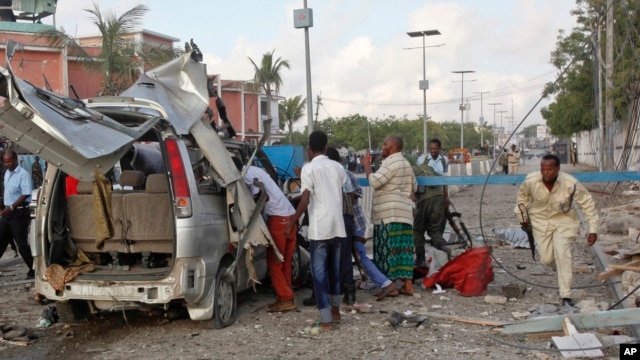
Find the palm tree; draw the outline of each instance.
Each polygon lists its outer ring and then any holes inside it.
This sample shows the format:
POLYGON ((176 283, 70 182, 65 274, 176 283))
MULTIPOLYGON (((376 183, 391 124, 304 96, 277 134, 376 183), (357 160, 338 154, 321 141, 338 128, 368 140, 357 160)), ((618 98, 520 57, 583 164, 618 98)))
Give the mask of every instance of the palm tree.
POLYGON ((177 53, 170 47, 163 45, 151 44, 135 40, 131 34, 141 28, 143 17, 149 9, 143 5, 138 5, 118 16, 114 11, 101 11, 98 4, 94 3, 93 9, 83 9, 91 15, 91 21, 97 27, 102 38, 102 47, 99 55, 93 56, 86 51, 73 37, 61 31, 55 30, 49 30, 39 33, 38 37, 45 38, 50 46, 66 49, 68 55, 82 61, 89 70, 100 72, 105 76, 98 95, 117 95, 123 91, 137 79, 141 71, 160 65, 172 59, 177 53))
MULTIPOLYGON (((290 68, 288 60, 283 60, 279 57, 274 61, 275 48, 272 52, 264 54, 259 67, 253 59, 249 58, 254 68, 254 81, 255 85, 263 89, 267 98, 267 121, 271 122, 272 118, 271 112, 272 92, 272 86, 275 93, 278 94, 283 82, 281 75, 283 68, 290 68)), ((265 128, 265 132, 270 130, 265 128)))
POLYGON ((286 98, 283 102, 279 103, 279 116, 282 121, 280 125, 283 129, 286 121, 287 126, 289 135, 289 144, 292 140, 293 124, 301 118, 305 114, 304 110, 306 102, 306 99, 302 99, 300 94, 296 96, 292 98, 286 98))

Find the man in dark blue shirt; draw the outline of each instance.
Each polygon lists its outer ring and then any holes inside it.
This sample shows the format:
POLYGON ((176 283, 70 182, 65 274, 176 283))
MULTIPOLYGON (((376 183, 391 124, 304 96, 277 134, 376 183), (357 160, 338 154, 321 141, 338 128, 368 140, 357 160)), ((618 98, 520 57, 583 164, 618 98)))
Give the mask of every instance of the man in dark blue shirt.
POLYGON ((31 198, 31 193, 33 189, 31 177, 27 171, 18 165, 18 155, 13 151, 8 151, 3 154, 2 160, 6 170, 4 177, 4 207, 0 212, 0 257, 4 252, 11 239, 15 239, 19 252, 28 268, 27 279, 34 279, 33 259, 28 241, 28 234, 31 217, 30 218, 29 205, 31 198))

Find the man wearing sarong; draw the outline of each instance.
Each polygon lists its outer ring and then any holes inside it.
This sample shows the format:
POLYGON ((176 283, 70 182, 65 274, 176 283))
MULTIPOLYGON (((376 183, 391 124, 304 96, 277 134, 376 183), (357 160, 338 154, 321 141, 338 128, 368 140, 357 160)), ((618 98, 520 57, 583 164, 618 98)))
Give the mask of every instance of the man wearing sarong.
POLYGON ((390 136, 384 139, 381 154, 383 159, 381 167, 373 174, 368 156, 363 157, 363 165, 370 185, 374 190, 373 208, 374 236, 373 248, 375 265, 393 281, 400 280, 404 282, 400 294, 413 295, 413 266, 414 254, 413 231, 413 213, 415 206, 415 199, 414 194, 417 190, 417 182, 410 164, 402 155, 403 142, 401 138, 396 136, 390 136))

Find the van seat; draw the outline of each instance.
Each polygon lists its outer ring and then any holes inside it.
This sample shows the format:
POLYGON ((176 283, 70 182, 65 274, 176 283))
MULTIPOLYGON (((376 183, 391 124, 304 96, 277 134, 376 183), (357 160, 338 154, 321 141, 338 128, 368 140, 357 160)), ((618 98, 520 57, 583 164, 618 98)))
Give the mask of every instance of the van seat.
POLYGON ((119 183, 123 190, 142 190, 144 186, 145 181, 145 177, 143 171, 131 170, 123 170, 120 176, 119 183), (132 189, 125 189, 125 187, 129 187, 132 189))
POLYGON ((123 227, 122 225, 124 220, 122 202, 122 195, 113 194, 111 202, 114 233, 113 237, 105 240, 103 249, 99 250, 96 246, 96 230, 94 214, 93 181, 80 181, 76 188, 77 194, 72 195, 67 198, 67 208, 68 214, 70 235, 77 247, 83 251, 88 252, 105 251, 128 252, 128 246, 122 245, 123 233, 123 227))
POLYGON ((147 179, 145 193, 136 192, 123 194, 123 203, 124 213, 127 223, 127 230, 126 235, 132 253, 146 252, 163 253, 172 253, 175 227, 170 197, 168 191, 168 180, 166 174, 150 174, 147 179))

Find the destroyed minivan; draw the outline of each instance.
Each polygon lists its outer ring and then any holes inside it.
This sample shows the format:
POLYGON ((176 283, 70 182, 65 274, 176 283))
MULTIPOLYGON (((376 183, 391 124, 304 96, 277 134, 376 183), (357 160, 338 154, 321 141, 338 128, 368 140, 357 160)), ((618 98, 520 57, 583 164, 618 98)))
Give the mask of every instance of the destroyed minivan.
POLYGON ((145 309, 155 307, 184 306, 191 319, 202 321, 204 327, 222 328, 236 321, 237 292, 250 288, 264 278, 267 272, 266 248, 273 243, 261 214, 265 199, 254 200, 244 184, 236 163, 261 166, 275 178, 275 171, 260 147, 222 137, 205 116, 211 91, 207 86, 206 70, 196 50, 146 73, 119 97, 94 98, 83 101, 68 98, 37 87, 14 76, 10 61, 22 46, 10 40, 7 46, 6 68, 0 68, 0 95, 3 101, 0 111, 0 133, 49 163, 39 195, 31 241, 36 273, 35 291, 56 302, 59 315, 65 320, 78 320, 101 310, 145 309))

